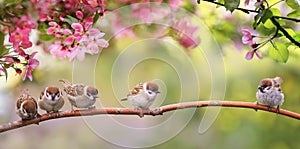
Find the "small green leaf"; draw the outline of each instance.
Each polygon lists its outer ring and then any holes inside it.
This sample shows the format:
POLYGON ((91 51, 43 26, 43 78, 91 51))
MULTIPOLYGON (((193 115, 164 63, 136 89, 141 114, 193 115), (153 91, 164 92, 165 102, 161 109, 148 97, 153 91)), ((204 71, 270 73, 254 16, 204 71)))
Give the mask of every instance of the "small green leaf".
POLYGON ((1 31, 0 32, 0 45, 3 45, 4 43, 5 34, 1 31))
POLYGON ((286 3, 290 8, 294 9, 298 9, 300 6, 300 4, 296 1, 298 0, 287 0, 286 3))
POLYGON ((275 8, 270 8, 271 11, 273 15, 281 16, 281 13, 279 9, 275 8))
POLYGON ((275 60, 282 63, 286 63, 289 57, 289 52, 287 48, 284 44, 277 42, 271 44, 274 45, 270 47, 269 52, 269 56, 275 60))
POLYGON ((300 33, 299 35, 298 33, 294 35, 293 38, 298 42, 300 42, 300 33))
POLYGON ((288 14, 287 16, 292 18, 296 18, 300 16, 300 8, 299 8, 294 11, 288 14))
POLYGON ((273 16, 273 14, 271 10, 267 9, 266 8, 263 12, 263 16, 262 14, 261 20, 263 24, 269 19, 273 16))
POLYGON ((253 25, 252 25, 255 30, 256 28, 260 23, 262 21, 260 20, 263 15, 264 15, 265 11, 261 11, 256 15, 254 16, 254 20, 253 25))
POLYGON ((224 7, 225 5, 226 10, 228 10, 232 12, 234 11, 234 9, 238 8, 240 3, 240 0, 225 0, 224 7))
POLYGON ((93 21, 93 25, 94 24, 98 21, 100 14, 97 12, 94 17, 93 21))
POLYGON ((44 23, 46 22, 41 22, 38 24, 38 28, 37 28, 40 32, 45 33, 46 33, 46 29, 49 27, 48 24, 44 23))
POLYGON ((271 28, 264 27, 266 26, 263 24, 261 24, 257 26, 256 30, 261 34, 267 36, 274 34, 276 30, 275 27, 271 28))
POLYGON ((46 41, 48 41, 54 38, 56 36, 52 35, 44 34, 39 34, 39 39, 46 41))
POLYGON ((64 18, 67 23, 71 25, 76 22, 78 22, 78 19, 75 18, 69 15, 68 15, 64 18))
POLYGON ((9 49, 7 49, 4 45, 0 45, 0 55, 1 57, 9 53, 9 49))

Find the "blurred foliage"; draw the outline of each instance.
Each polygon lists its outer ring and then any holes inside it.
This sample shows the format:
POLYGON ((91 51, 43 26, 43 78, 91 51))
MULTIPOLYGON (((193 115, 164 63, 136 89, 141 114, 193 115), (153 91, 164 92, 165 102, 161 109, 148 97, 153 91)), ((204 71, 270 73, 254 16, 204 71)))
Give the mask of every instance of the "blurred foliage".
MULTIPOLYGON (((7 97, 0 95, 8 108, 5 114, 0 113, 0 122, 5 123, 19 119, 14 112, 14 103, 19 91, 23 88, 30 88, 30 93, 36 98, 44 87, 54 84, 59 86, 57 80, 62 78, 84 80, 88 79, 95 80, 95 85, 99 88, 101 104, 97 103, 96 107, 119 107, 126 106, 130 107, 130 103, 121 103, 116 99, 112 85, 112 69, 117 58, 127 48, 145 48, 144 52, 149 55, 153 53, 163 56, 175 58, 180 69, 188 68, 184 64, 189 59, 193 64, 198 76, 198 80, 191 80, 200 85, 199 97, 203 100, 210 100, 212 85, 210 67, 206 59, 204 52, 212 49, 194 49, 188 54, 181 52, 176 53, 171 48, 161 44, 153 45, 148 44, 130 47, 136 43, 137 39, 110 39, 110 47, 102 51, 100 56, 87 56, 82 68, 76 63, 58 60, 49 55, 37 57, 41 60, 40 68, 34 71, 35 82, 25 82, 21 84, 21 79, 13 75, 9 75, 14 82, 2 80, 1 84, 9 84, 0 92, 12 91, 13 96, 7 97), (94 78, 87 77, 89 68, 94 68, 95 74, 94 78), (79 66, 79 74, 75 74, 72 70, 79 66), (96 64, 91 63, 90 59, 96 59, 96 64)), ((226 74, 226 92, 224 100, 255 102, 255 95, 259 80, 266 77, 282 76, 283 80, 282 89, 285 94, 285 102, 282 108, 292 111, 299 112, 300 100, 299 85, 300 79, 299 61, 300 51, 290 48, 290 58, 286 64, 281 64, 269 59, 246 61, 243 56, 247 47, 240 44, 242 35, 236 33, 251 21, 243 17, 240 12, 236 12, 232 15, 223 8, 217 9, 209 4, 203 2, 197 15, 205 22, 222 48, 222 52, 226 74)), ((272 113, 248 109, 228 108, 222 108, 215 122, 204 134, 198 134, 198 128, 206 108, 199 108, 185 128, 175 137, 162 144, 152 147, 156 148, 208 148, 217 149, 222 148, 226 149, 239 148, 249 149, 256 148, 270 148, 279 149, 300 148, 298 133, 300 129, 298 120, 293 119, 272 113)), ((61 149, 70 148, 74 149, 85 148, 122 148, 103 139, 92 131, 81 118, 68 118, 43 122, 39 126, 33 125, 0 134, 0 149, 5 148, 35 149, 52 148, 61 149)), ((129 82, 126 87, 131 88, 137 83, 148 80, 159 79, 164 83, 167 92, 164 100, 161 96, 152 107, 180 102, 181 90, 188 92, 189 88, 182 89, 178 74, 172 66, 163 61, 156 59, 148 59, 135 65, 129 75, 119 74, 121 82, 124 77, 129 82)), ((131 123, 141 127, 158 124, 169 119, 173 112, 154 117, 148 116, 140 120, 137 116, 113 116, 121 123, 131 123)), ((138 138, 146 138, 150 136, 137 136, 128 140, 133 141, 138 138)), ((111 127, 112 135, 125 135, 115 131, 111 127)), ((62 110, 70 110, 68 101, 62 110)), ((94 116, 96 123, 102 123, 97 118, 106 116, 94 116)), ((153 136, 162 135, 161 132, 153 132, 153 136)), ((192 102, 198 99, 187 99, 192 102)), ((129 90, 124 90, 125 96, 129 90)), ((178 122, 183 120, 178 116, 178 122)), ((178 110, 182 112, 187 110, 178 110)))

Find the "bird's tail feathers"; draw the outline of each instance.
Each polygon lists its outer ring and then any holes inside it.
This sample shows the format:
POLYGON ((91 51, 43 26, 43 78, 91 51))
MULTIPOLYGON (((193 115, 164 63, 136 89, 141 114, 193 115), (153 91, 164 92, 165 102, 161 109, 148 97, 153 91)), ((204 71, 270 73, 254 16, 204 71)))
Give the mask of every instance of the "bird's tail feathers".
POLYGON ((123 98, 119 100, 124 101, 129 100, 126 98, 123 98))
POLYGON ((60 79, 59 82, 63 84, 65 86, 71 86, 72 85, 69 81, 64 79, 60 79))

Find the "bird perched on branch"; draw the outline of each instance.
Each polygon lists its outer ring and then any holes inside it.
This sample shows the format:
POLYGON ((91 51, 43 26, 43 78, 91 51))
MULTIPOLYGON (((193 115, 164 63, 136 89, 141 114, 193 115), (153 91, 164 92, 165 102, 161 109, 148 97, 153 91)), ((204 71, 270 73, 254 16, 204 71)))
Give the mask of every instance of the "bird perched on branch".
POLYGON ((36 100, 31 96, 29 95, 28 90, 29 89, 24 89, 21 93, 17 100, 16 104, 17 108, 16 112, 20 117, 23 120, 27 120, 35 118, 38 116, 40 116, 38 113, 38 108, 36 100))
POLYGON ((284 100, 284 95, 282 91, 280 86, 283 81, 280 77, 277 77, 273 78, 268 78, 262 79, 259 83, 258 90, 256 94, 257 101, 264 105, 269 107, 277 107, 277 112, 279 112, 279 106, 283 104, 284 100))
POLYGON ((95 87, 87 85, 81 84, 72 84, 68 81, 63 79, 58 81, 64 85, 64 90, 67 94, 68 99, 71 104, 71 108, 72 112, 74 110, 73 107, 74 106, 78 108, 84 108, 93 109, 96 107, 92 105, 96 104, 95 103, 97 98, 99 98, 98 91, 95 87))
POLYGON ((146 83, 141 83, 136 85, 129 93, 126 98, 121 99, 121 101, 123 101, 127 100, 131 101, 133 107, 136 109, 140 110, 140 112, 139 116, 141 117, 145 116, 144 115, 142 110, 150 110, 149 108, 153 103, 158 93, 160 93, 158 85, 156 83, 148 82, 144 82, 146 83))
POLYGON ((53 112, 57 112, 63 107, 64 103, 64 99, 62 93, 62 92, 58 87, 54 86, 48 86, 42 91, 40 97, 38 101, 38 104, 41 109, 46 111, 48 113, 53 112))

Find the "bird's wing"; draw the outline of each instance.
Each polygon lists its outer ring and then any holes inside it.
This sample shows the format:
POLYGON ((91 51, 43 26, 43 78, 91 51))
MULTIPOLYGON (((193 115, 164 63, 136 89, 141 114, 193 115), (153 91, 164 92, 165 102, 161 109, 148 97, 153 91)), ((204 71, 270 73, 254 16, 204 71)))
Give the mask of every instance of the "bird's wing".
POLYGON ((67 94, 72 96, 76 96, 76 92, 74 88, 73 87, 73 86, 69 81, 62 79, 58 81, 64 85, 64 90, 67 94))
POLYGON ((140 83, 138 84, 130 91, 129 95, 135 95, 138 94, 141 90, 142 92, 143 86, 143 85, 144 84, 140 83))

